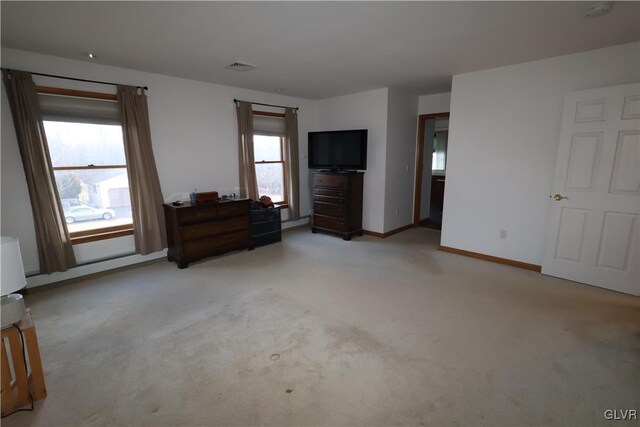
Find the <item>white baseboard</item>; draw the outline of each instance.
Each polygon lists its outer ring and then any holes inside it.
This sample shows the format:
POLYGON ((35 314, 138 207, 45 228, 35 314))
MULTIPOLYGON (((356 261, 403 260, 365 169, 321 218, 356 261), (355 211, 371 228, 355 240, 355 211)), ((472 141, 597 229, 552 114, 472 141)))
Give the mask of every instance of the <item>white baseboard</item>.
POLYGON ((309 218, 310 217, 306 216, 297 220, 285 221, 282 224, 282 229, 285 230, 292 228, 299 227, 304 225, 309 224, 309 218))
MULTIPOLYGON (((27 289, 63 281, 127 266, 165 257, 167 256, 167 250, 161 251, 146 255, 133 254, 111 259, 93 262, 77 266, 64 272, 57 272, 50 274, 37 274, 27 278, 27 289)), ((297 227, 303 226, 309 223, 309 217, 306 216, 294 221, 286 221, 282 223, 282 229, 285 230, 297 227)))
POLYGON ((167 250, 161 251, 146 255, 134 254, 107 260, 100 261, 89 263, 72 268, 64 272, 57 272, 50 274, 38 274, 27 278, 27 289, 71 279, 131 265, 165 257, 167 256, 167 250))

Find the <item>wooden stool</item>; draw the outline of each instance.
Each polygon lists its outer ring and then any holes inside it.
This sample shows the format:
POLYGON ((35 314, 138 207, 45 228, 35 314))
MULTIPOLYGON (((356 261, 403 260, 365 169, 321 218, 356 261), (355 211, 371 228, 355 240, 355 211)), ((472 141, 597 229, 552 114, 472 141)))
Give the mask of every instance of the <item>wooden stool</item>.
POLYGON ((1 350, 2 355, 1 364, 1 415, 5 416, 38 400, 44 399, 46 395, 45 383, 35 328, 32 319, 30 310, 27 309, 26 315, 17 325, 22 332, 22 338, 19 329, 13 326, 1 330, 2 343, 1 350), (24 352, 27 360, 27 365, 23 354, 23 341, 25 346, 24 352))

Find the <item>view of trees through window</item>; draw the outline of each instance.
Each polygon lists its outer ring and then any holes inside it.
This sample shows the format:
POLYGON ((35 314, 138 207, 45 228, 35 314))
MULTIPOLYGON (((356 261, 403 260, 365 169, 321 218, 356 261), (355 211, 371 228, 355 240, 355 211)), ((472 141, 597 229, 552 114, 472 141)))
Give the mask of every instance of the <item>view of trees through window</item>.
POLYGON ((256 134, 254 137, 254 155, 259 196, 266 195, 270 197, 274 203, 282 202, 286 201, 285 195, 284 172, 284 163, 282 155, 282 137, 278 136, 260 135, 256 134))
POLYGON ((45 120, 44 125, 56 183, 68 228, 70 233, 132 223, 131 205, 121 125, 50 121, 45 120))

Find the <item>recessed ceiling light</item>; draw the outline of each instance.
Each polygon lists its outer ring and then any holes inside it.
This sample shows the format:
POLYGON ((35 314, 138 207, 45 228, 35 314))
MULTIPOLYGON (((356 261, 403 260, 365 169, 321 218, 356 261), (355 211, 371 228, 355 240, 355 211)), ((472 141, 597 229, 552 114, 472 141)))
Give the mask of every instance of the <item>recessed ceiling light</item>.
POLYGON ((593 18, 602 16, 608 13, 611 9, 613 5, 612 2, 600 2, 592 5, 585 11, 584 16, 586 18, 593 18))
POLYGON ((92 59, 96 59, 98 56, 96 54, 91 52, 88 52, 83 55, 86 56, 88 58, 92 59))

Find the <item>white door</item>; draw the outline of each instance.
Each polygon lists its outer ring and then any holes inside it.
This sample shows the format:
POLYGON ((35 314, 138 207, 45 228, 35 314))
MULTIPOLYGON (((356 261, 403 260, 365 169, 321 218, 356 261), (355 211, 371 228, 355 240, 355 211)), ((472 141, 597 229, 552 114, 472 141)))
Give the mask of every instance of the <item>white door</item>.
POLYGON ((640 84, 630 84, 575 92, 568 95, 565 100, 550 211, 548 219, 542 268, 542 273, 635 295, 640 295, 640 119, 640 84))

